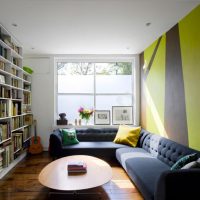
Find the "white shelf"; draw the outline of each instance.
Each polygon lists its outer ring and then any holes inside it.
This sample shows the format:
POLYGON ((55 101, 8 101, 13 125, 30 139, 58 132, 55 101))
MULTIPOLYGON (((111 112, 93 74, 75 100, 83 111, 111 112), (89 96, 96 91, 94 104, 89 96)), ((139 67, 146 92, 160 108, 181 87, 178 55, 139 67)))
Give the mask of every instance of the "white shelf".
POLYGON ((27 84, 30 84, 31 86, 31 82, 23 79, 23 82, 27 84))
POLYGON ((0 39, 0 45, 5 48, 11 50, 11 47, 9 46, 4 42, 0 39))
POLYGON ((6 75, 12 76, 12 74, 4 70, 0 69, 0 73, 6 75))
POLYGON ((22 78, 15 75, 11 75, 11 77, 18 80, 23 81, 23 79, 22 78))
MULTIPOLYGON (((22 67, 22 58, 23 60, 22 51, 22 47, 8 31, 0 24, 1 34, 2 32, 3 39, 0 39, 0 47, 2 47, 2 57, 0 54, 0 62, 3 62, 5 64, 1 64, 0 74, 5 77, 5 83, 0 83, 1 89, 1 93, 3 97, 0 97, 2 104, 1 109, 0 107, 1 116, 6 116, 0 118, 0 124, 6 124, 6 129, 11 129, 9 135, 12 137, 1 142, 0 143, 2 149, 7 149, 4 155, 8 155, 8 159, 12 159, 14 156, 18 156, 17 152, 22 154, 17 157, 13 162, 9 164, 9 166, 0 171, 0 178, 2 177, 9 171, 22 159, 26 156, 26 153, 23 153, 20 151, 21 145, 17 144, 18 150, 13 153, 14 149, 14 145, 16 137, 13 137, 14 132, 19 130, 24 132, 24 128, 28 127, 30 125, 23 125, 26 119, 26 115, 32 115, 32 113, 23 113, 23 111, 27 111, 24 108, 24 95, 27 95, 29 98, 30 90, 24 90, 24 87, 29 89, 29 84, 31 87, 31 75, 24 71, 22 67), (11 113, 17 113, 15 114, 22 113, 19 115, 11 116, 11 113), (3 146, 12 145, 7 148, 3 146), (4 98, 4 96, 8 97, 10 98, 4 98), (5 114, 6 113, 10 116, 7 116, 5 114), (19 127, 14 129, 13 127, 19 127), (12 86, 17 85, 18 87, 12 86), (5 58, 3 56, 6 55, 5 58), (7 140, 9 143, 8 145, 7 140)), ((29 135, 31 135, 32 128, 28 129, 26 133, 29 135)))
POLYGON ((12 63, 11 62, 11 66, 17 70, 19 70, 23 71, 23 69, 16 65, 12 63))
POLYGON ((13 57, 22 59, 24 58, 15 51, 16 50, 11 49, 11 53, 13 57))
POLYGON ((1 144, 10 140, 12 138, 8 138, 0 142, 0 144, 1 144))

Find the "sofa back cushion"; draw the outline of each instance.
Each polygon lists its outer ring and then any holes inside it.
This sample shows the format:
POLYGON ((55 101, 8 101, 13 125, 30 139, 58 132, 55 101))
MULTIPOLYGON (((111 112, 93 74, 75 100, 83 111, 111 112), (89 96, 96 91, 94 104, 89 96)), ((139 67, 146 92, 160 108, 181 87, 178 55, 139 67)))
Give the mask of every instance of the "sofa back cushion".
POLYGON ((142 144, 142 148, 144 149, 160 160, 165 163, 171 167, 175 163, 182 157, 189 154, 196 153, 200 156, 199 152, 195 150, 180 144, 175 142, 171 140, 155 134, 153 134, 149 132, 143 140, 142 144))
POLYGON ((79 141, 113 141, 115 137, 118 130, 118 128, 76 128, 77 137, 79 141))
POLYGON ((139 138, 137 143, 137 147, 142 148, 144 140, 146 137, 146 136, 150 134, 151 133, 142 128, 140 132, 139 138))

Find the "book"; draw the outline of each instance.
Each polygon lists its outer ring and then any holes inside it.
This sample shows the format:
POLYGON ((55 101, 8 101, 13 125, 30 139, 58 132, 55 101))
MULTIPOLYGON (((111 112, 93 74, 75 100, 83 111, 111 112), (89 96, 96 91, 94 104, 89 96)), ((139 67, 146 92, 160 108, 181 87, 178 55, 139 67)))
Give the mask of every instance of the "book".
POLYGON ((82 169, 86 168, 86 163, 82 161, 69 161, 67 165, 68 167, 68 169, 82 169))
POLYGON ((87 164, 83 161, 76 161, 72 160, 74 161, 70 161, 66 164, 71 167, 71 166, 74 167, 80 167, 81 165, 81 167, 87 164))
POLYGON ((86 173, 87 171, 87 166, 85 162, 81 161, 70 161, 67 163, 67 167, 68 173, 86 173))

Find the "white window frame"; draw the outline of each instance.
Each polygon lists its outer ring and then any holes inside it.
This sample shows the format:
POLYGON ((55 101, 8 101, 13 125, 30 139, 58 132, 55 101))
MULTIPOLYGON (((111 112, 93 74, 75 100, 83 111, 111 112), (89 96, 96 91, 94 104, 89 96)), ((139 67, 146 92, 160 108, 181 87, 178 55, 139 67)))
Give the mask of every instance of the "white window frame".
MULTIPOLYGON (((68 96, 69 95, 89 95, 94 96, 94 106, 96 106, 96 99, 95 97, 99 95, 108 95, 106 96, 113 95, 130 95, 132 94, 133 117, 133 125, 138 126, 139 124, 139 104, 140 94, 139 90, 140 86, 140 82, 139 75, 140 77, 139 68, 139 56, 137 55, 122 55, 120 56, 106 55, 100 56, 102 55, 78 55, 80 56, 75 55, 67 56, 69 55, 65 56, 59 56, 54 58, 54 72, 55 76, 54 77, 55 82, 54 83, 55 87, 54 89, 55 93, 54 106, 54 126, 56 126, 56 121, 58 117, 58 108, 57 104, 58 99, 58 85, 57 66, 57 62, 69 62, 67 63, 80 62, 106 63, 113 62, 131 62, 132 64, 132 93, 111 93, 113 94, 105 93, 100 93, 96 94, 96 90, 95 93, 67 93, 68 96)), ((94 85, 95 83, 95 75, 94 77, 94 85)), ((63 93, 63 95, 66 95, 66 93, 63 93)), ((59 93, 60 94, 62 95, 62 93, 59 93)))

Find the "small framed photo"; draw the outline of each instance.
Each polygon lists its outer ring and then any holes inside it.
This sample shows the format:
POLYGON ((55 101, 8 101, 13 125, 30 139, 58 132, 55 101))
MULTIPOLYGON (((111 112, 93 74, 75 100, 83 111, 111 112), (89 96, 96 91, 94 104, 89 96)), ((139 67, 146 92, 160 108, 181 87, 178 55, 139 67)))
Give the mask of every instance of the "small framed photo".
POLYGON ((94 119, 95 125, 110 125, 110 111, 108 110, 95 110, 94 115, 94 119))
POLYGON ((129 125, 133 124, 133 107, 131 106, 112 106, 112 121, 113 125, 128 124, 126 125, 131 124, 129 125))

